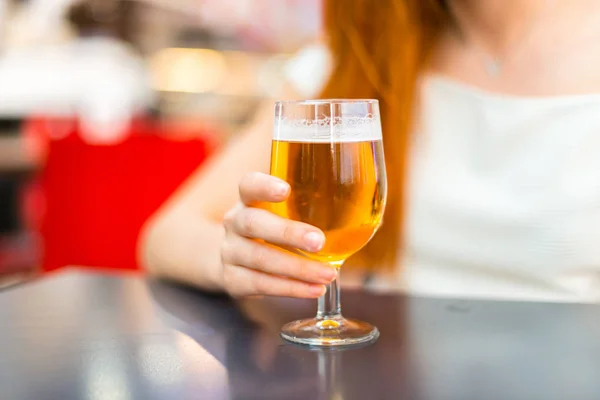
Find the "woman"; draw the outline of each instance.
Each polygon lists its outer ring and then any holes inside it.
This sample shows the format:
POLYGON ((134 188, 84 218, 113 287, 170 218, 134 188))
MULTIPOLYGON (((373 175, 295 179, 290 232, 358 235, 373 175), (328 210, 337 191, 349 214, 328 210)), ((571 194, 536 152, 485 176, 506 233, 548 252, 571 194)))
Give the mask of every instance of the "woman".
MULTIPOLYGON (((600 128, 600 3, 594 1, 514 0, 508 8, 503 0, 381 0, 330 0, 325 2, 326 42, 331 59, 329 80, 320 96, 327 98, 379 98, 384 118, 384 142, 390 190, 385 224, 368 246, 352 260, 358 269, 373 269, 375 286, 434 296, 445 296, 589 302, 600 300, 600 128)), ((224 290, 234 296, 269 295, 316 298, 336 273, 331 268, 287 253, 263 242, 317 251, 323 244, 323 234, 316 228, 280 218, 251 206, 258 201, 275 202, 290 194, 287 184, 267 175, 272 118, 270 110, 206 170, 198 172, 149 224, 140 248, 151 273, 188 282, 208 290, 224 290)))

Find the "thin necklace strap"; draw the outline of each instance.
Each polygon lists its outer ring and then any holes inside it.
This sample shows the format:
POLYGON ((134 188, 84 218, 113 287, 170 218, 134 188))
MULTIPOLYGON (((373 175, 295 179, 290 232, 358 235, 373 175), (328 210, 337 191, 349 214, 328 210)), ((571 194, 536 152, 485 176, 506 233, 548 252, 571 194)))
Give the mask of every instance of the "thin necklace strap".
MULTIPOLYGON (((494 55, 484 49, 475 42, 469 39, 465 31, 461 26, 455 13, 446 0, 442 2, 444 3, 450 16, 452 33, 454 33, 459 41, 466 46, 470 45, 480 59, 487 74, 492 77, 498 77, 502 72, 503 67, 509 57, 515 55, 518 51, 513 50, 504 55, 494 55)), ((523 43, 536 31, 535 28, 545 11, 548 13, 550 0, 544 0, 544 3, 530 24, 531 28, 526 31, 523 36, 518 42, 523 43)), ((554 0, 552 4, 557 4, 554 0)))

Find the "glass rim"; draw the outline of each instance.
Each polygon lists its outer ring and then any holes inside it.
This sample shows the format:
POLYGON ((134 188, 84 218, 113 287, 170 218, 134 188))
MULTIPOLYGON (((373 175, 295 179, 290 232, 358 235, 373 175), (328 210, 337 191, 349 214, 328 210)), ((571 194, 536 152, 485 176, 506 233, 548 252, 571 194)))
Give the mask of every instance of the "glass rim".
POLYGON ((373 104, 377 104, 380 102, 376 99, 315 99, 311 100, 283 100, 275 101, 275 105, 306 105, 308 106, 313 105, 336 104, 349 104, 356 103, 373 104))

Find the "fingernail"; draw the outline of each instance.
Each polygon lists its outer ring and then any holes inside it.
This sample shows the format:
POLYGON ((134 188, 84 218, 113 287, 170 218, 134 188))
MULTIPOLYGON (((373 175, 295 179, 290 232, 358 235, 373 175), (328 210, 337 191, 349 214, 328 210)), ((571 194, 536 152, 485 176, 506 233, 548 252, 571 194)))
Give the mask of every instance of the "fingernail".
POLYGON ((322 234, 317 232, 310 232, 306 234, 305 233, 304 240, 305 244, 308 251, 313 251, 313 252, 321 250, 324 244, 324 238, 322 234))
POLYGON ((309 289, 309 291, 312 295, 321 297, 324 293, 325 295, 326 290, 325 286, 319 285, 312 285, 309 289))
POLYGON ((284 196, 288 193, 289 189, 289 185, 288 184, 283 182, 278 181, 274 183, 273 190, 273 194, 276 196, 284 196))
POLYGON ((325 267, 319 270, 318 276, 327 283, 329 283, 334 280, 337 275, 337 270, 333 268, 329 267, 325 267))

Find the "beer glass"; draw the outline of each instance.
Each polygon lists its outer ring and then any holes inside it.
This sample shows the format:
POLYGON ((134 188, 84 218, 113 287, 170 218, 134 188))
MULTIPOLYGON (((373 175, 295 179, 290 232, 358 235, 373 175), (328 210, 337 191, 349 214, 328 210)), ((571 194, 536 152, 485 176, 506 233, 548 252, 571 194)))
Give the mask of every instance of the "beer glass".
POLYGON ((281 335, 287 341, 312 346, 341 346, 361 344, 376 340, 379 335, 377 328, 365 322, 343 318, 340 305, 339 273, 344 261, 368 243, 381 224, 386 201, 387 186, 378 100, 315 100, 311 101, 282 101, 275 104, 275 123, 271 157, 271 174, 288 182, 291 187, 291 194, 285 202, 269 204, 270 211, 282 217, 316 226, 324 232, 326 241, 322 250, 316 253, 310 253, 297 249, 292 250, 311 259, 328 263, 338 270, 338 278, 327 286, 327 291, 318 301, 318 312, 315 318, 296 321, 287 324, 282 328, 281 335))

